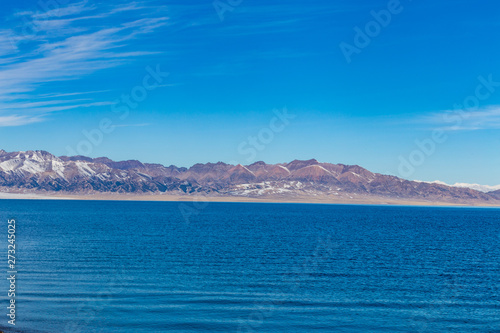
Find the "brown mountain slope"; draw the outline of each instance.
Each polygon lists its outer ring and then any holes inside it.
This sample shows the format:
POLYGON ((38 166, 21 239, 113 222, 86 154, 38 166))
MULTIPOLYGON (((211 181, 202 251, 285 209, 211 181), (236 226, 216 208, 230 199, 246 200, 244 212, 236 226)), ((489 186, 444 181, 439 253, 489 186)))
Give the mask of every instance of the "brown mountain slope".
POLYGON ((247 166, 239 165, 232 165, 221 162, 216 163, 196 164, 189 168, 144 163, 134 160, 116 162, 104 157, 92 158, 82 156, 58 157, 44 151, 8 152, 0 150, 0 186, 5 189, 21 191, 52 191, 68 193, 121 192, 132 193, 169 193, 232 196, 292 198, 296 197, 333 196, 342 196, 348 198, 359 196, 374 198, 390 198, 472 204, 482 203, 495 204, 500 203, 500 191, 485 193, 466 188, 461 188, 406 180, 393 176, 373 173, 361 167, 341 164, 320 163, 316 160, 297 160, 283 164, 267 164, 263 162, 257 162, 247 166))

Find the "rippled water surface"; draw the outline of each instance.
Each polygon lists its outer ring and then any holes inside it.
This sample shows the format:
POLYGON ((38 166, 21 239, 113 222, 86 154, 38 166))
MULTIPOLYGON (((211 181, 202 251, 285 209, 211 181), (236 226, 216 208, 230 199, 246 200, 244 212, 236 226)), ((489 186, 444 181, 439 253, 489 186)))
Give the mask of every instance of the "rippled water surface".
MULTIPOLYGON (((218 203, 209 204, 144 202, 39 201, 2 200, 0 204, 1 227, 5 235, 2 247, 7 255, 7 218, 17 218, 17 329, 29 332, 363 332, 500 332, 500 209, 350 206, 292 204, 218 203)), ((4 312, 0 326, 6 327, 7 283, 5 277, 0 284, 4 312)))

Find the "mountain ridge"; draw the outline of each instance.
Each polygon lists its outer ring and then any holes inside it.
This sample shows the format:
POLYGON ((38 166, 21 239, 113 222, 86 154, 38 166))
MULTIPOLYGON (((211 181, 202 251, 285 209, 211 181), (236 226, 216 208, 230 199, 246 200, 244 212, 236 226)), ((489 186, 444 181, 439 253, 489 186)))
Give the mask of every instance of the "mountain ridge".
POLYGON ((500 190, 500 185, 492 185, 494 186, 488 185, 475 184, 467 183, 462 183, 448 184, 444 182, 438 180, 430 182, 426 181, 421 181, 423 182, 430 183, 434 183, 448 186, 455 187, 468 188, 476 190, 481 192, 488 193, 494 192, 500 190))
POLYGON ((222 162, 212 163, 198 163, 188 168, 150 163, 143 163, 137 160, 114 161, 106 157, 91 158, 84 156, 56 156, 44 150, 8 152, 0 149, 0 186, 4 189, 15 191, 54 192, 90 195, 97 193, 137 193, 215 196, 227 196, 257 198, 271 198, 316 197, 320 196, 352 198, 356 196, 379 198, 417 199, 433 202, 500 204, 500 192, 485 193, 467 188, 449 186, 441 184, 410 181, 393 176, 374 173, 358 165, 322 163, 315 159, 305 160, 295 160, 288 163, 270 164, 260 161, 247 165, 233 165, 222 162))

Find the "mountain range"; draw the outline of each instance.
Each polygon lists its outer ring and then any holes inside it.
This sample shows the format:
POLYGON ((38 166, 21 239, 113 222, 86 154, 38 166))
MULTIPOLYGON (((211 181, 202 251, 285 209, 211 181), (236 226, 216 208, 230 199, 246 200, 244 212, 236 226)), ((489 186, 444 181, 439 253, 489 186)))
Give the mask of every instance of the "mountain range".
POLYGON ((216 163, 196 164, 189 168, 146 163, 135 160, 115 161, 105 157, 93 158, 82 156, 55 156, 45 151, 29 151, 7 152, 0 149, 0 186, 3 192, 22 193, 59 193, 85 195, 93 195, 101 193, 171 194, 187 196, 264 198, 278 200, 296 198, 330 198, 334 201, 339 198, 349 199, 364 198, 383 200, 390 199, 467 204, 483 204, 500 205, 500 190, 486 193, 468 188, 450 186, 438 183, 430 183, 406 180, 393 176, 371 172, 357 165, 322 163, 314 159, 306 160, 295 160, 289 163, 269 164, 260 161, 249 165, 233 165, 220 162, 216 163))

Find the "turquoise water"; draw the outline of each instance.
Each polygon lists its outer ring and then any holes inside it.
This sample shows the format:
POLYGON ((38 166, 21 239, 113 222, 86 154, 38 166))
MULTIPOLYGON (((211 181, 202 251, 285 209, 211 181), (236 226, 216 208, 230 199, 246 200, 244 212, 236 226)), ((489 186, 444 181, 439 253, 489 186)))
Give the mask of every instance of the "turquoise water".
MULTIPOLYGON (((287 204, 213 203, 208 204, 144 202, 40 201, 1 200, 0 205, 1 227, 5 235, 2 246, 7 256, 7 218, 16 218, 17 265, 16 330, 31 332, 390 332, 500 332, 500 209, 351 206, 287 204)), ((0 326, 7 327, 7 279, 1 279, 0 290, 4 312, 0 326)))

